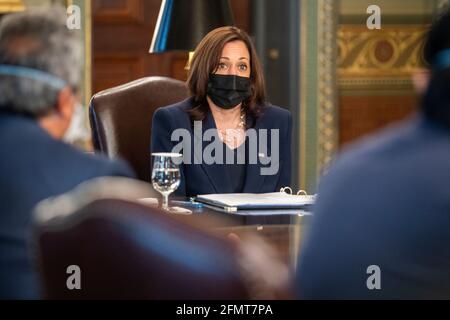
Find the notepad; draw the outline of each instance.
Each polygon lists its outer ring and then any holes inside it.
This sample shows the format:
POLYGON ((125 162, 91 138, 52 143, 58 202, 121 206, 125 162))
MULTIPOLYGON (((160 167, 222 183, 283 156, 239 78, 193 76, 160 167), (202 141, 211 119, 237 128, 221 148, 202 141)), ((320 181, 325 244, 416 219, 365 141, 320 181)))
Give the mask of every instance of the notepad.
POLYGON ((210 194, 200 195, 196 197, 196 201, 220 208, 227 212, 235 212, 239 210, 248 210, 252 209, 256 210, 271 209, 301 209, 314 204, 315 200, 315 195, 293 195, 280 192, 275 192, 271 193, 261 193, 257 194, 251 193, 238 193, 216 194, 210 194))

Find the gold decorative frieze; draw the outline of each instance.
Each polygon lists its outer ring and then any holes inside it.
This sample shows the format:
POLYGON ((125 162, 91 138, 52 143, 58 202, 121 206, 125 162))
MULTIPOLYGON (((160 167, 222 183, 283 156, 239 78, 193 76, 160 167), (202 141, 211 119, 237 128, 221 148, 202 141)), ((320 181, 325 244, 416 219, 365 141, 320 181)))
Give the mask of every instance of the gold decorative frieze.
POLYGON ((414 70, 425 67, 422 52, 424 40, 427 30, 427 26, 385 26, 380 30, 370 30, 364 27, 344 25, 338 29, 338 75, 340 80, 344 80, 348 78, 364 78, 375 77, 390 78, 394 77, 399 78, 409 78, 414 70))
POLYGON ((0 0, 0 14, 4 14, 7 13, 24 11, 26 7, 23 1, 17 0, 0 0))

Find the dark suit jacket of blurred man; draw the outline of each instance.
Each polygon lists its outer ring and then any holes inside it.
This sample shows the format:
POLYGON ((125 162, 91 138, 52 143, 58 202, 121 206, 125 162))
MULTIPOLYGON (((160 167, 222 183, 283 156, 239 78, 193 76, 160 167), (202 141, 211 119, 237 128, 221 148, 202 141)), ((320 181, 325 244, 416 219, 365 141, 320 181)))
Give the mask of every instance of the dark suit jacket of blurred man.
POLYGON ((39 297, 37 280, 30 263, 29 253, 27 249, 32 210, 36 203, 48 197, 66 192, 73 188, 83 181, 100 176, 134 176, 125 164, 113 162, 86 154, 66 144, 51 137, 32 119, 17 115, 0 112, 0 144, 1 148, 0 171, 0 299, 33 299, 39 297))
POLYGON ((450 131, 439 127, 421 118, 410 120, 380 136, 363 141, 362 146, 344 154, 329 172, 322 182, 311 228, 300 256, 297 284, 300 297, 308 299, 417 299, 450 298, 450 131), (369 266, 378 266, 380 272, 377 280, 377 271, 369 266), (379 279, 380 290, 375 288, 379 279))

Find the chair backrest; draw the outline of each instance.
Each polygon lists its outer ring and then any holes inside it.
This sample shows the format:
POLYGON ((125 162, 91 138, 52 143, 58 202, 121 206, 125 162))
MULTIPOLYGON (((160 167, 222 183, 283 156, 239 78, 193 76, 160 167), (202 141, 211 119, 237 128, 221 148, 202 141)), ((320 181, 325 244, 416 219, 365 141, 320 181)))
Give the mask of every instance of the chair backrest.
POLYGON ((92 97, 89 110, 89 116, 92 132, 92 139, 95 150, 106 154, 111 157, 120 157, 128 161, 136 173, 139 179, 150 182, 150 144, 152 116, 156 109, 183 100, 189 96, 188 88, 184 82, 166 77, 153 76, 136 80, 123 85, 99 92, 92 97))
POLYGON ((44 286, 44 297, 52 299, 246 299, 250 298, 241 276, 233 247, 223 240, 172 219, 166 214, 139 204, 122 200, 106 199, 95 201, 76 212, 75 216, 53 225, 40 226, 38 239, 40 268, 44 286), (80 290, 69 290, 67 283, 75 285, 76 281, 67 271, 69 266, 76 266, 80 272, 80 290))
POLYGON ((91 182, 87 182, 68 193, 42 202, 37 206, 34 227, 33 257, 41 278, 44 298, 57 299, 246 299, 251 297, 240 266, 239 247, 226 239, 215 235, 206 229, 183 221, 156 208, 126 199, 148 194, 148 184, 124 178, 101 178, 91 182), (82 289, 76 289, 78 279, 82 289), (119 198, 113 199, 114 194, 118 194, 119 198))

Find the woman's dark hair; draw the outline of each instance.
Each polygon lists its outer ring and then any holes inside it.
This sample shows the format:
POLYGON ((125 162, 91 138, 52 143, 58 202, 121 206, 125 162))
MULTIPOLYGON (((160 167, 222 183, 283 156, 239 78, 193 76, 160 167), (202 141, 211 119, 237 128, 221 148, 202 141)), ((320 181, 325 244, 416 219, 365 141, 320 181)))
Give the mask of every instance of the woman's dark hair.
MULTIPOLYGON (((438 63, 438 58, 444 50, 450 50, 450 18, 450 12, 447 12, 436 21, 431 28, 426 39, 424 49, 424 59, 429 64, 432 74, 427 90, 423 98, 422 109, 425 117, 437 123, 450 129, 450 63, 443 65, 438 63)), ((450 51, 449 52, 449 61, 450 62, 450 51)))
POLYGON ((206 98, 206 91, 210 75, 216 71, 218 67, 223 48, 228 43, 234 41, 241 41, 245 43, 250 55, 250 63, 251 73, 250 75, 252 95, 241 103, 247 113, 255 118, 259 116, 262 107, 265 103, 266 99, 265 84, 263 73, 255 48, 248 34, 236 27, 227 26, 215 29, 207 34, 198 45, 193 56, 190 66, 187 83, 191 94, 197 105, 189 111, 190 115, 193 120, 203 120, 209 109, 206 98))

